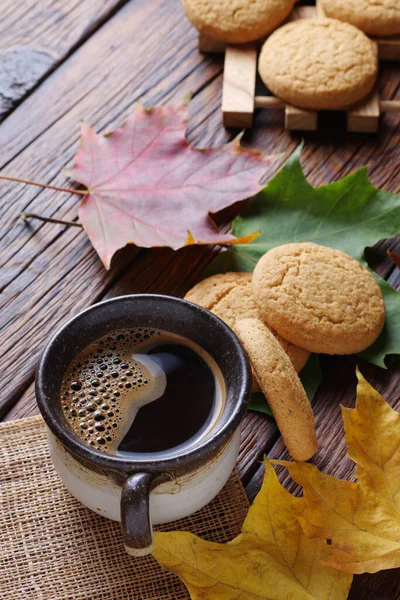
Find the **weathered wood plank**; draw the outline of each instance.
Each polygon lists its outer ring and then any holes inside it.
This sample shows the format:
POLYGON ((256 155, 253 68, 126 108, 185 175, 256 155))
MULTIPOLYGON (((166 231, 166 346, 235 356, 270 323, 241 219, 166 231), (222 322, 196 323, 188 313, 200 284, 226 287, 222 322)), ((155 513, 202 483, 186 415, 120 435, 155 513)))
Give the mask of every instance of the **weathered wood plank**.
MULTIPOLYGON (((3 293, 6 303, 3 307, 7 308, 7 302, 12 304, 13 308, 10 326, 13 331, 14 329, 12 319, 16 319, 20 321, 22 316, 25 320, 23 327, 24 331, 30 328, 31 324, 27 325, 26 321, 27 315, 24 292, 29 285, 36 285, 42 299, 43 291, 46 288, 46 294, 54 295, 54 291, 47 291, 57 284, 59 275, 63 273, 63 261, 67 260, 68 275, 71 279, 65 279, 63 274, 61 278, 61 285, 67 284, 80 277, 79 273, 82 272, 79 265, 79 257, 82 256, 83 270, 89 274, 83 286, 87 286, 88 279, 95 280, 95 289, 91 288, 89 289, 96 294, 101 294, 102 285, 109 286, 109 281, 108 276, 104 274, 101 266, 93 255, 82 233, 69 231, 62 234, 61 239, 63 239, 62 252, 65 252, 60 261, 60 250, 59 241, 54 235, 54 228, 48 228, 44 231, 50 236, 50 240, 56 239, 53 247, 53 241, 48 242, 48 246, 51 250, 48 258, 44 258, 41 252, 42 247, 46 248, 46 240, 38 239, 38 234, 35 239, 27 241, 39 246, 38 252, 32 262, 28 251, 28 267, 23 270, 21 276, 16 277, 9 287, 8 294, 3 293), (86 253, 89 253, 94 261, 93 265, 88 270, 85 261, 88 259, 86 253), (71 248, 78 243, 75 253, 71 257, 71 248), (52 267, 49 272, 44 266, 51 264, 52 267), (57 262, 53 262, 52 257, 54 253, 57 262), (26 270, 31 279, 26 279, 27 275, 26 270), (73 261, 78 261, 74 268, 73 261), (37 281, 37 273, 41 273, 37 281), (75 241, 79 238, 79 242, 75 241), (64 258, 68 255, 68 259, 64 258), (76 272, 72 271, 76 268, 76 272)), ((62 291, 61 294, 67 295, 75 309, 86 305, 91 301, 81 294, 82 288, 78 290, 80 294, 78 304, 75 303, 74 296, 68 292, 62 291)), ((318 151, 318 147, 312 148, 310 152, 306 152, 305 164, 312 164, 313 162, 318 164, 317 156, 313 153, 318 151)), ((43 314, 46 310, 46 303, 42 303, 42 308, 36 310, 36 303, 34 313, 37 320, 42 324, 43 318, 43 314)), ((47 195, 49 206, 54 202, 53 194, 47 192, 41 194, 42 199, 47 195)), ((10 311, 4 311, 4 316, 10 319, 10 311)), ((43 233, 43 227, 37 229, 39 236, 43 233)), ((19 326, 16 335, 18 340, 21 333, 19 326)), ((276 141, 281 142, 282 136, 278 134, 276 141)), ((44 138, 48 135, 51 139, 49 132, 44 132, 44 138)), ((66 212, 66 218, 71 218, 71 214, 66 212)), ((193 131, 197 134, 195 121, 193 131)), ((313 171, 309 169, 307 173, 313 175, 313 171)), ((25 151, 30 152, 35 150, 30 148, 25 151)), ((15 385, 14 377, 11 384, 15 385)), ((212 113, 213 118, 217 113, 212 113)), ((16 162, 21 158, 18 156, 16 162)), ((23 245, 22 254, 25 248, 23 245)), ((32 364, 28 366, 32 369, 32 364)), ((60 304, 57 309, 60 310, 60 304)), ((63 286, 62 290, 66 290, 63 286)), ((14 345, 14 341, 10 345, 14 345)), ((37 357, 37 349, 35 357, 37 357)), ((31 317, 30 313, 27 314, 31 317)))
MULTIPOLYGON (((77 143, 79 118, 83 115, 97 128, 111 127, 121 123, 138 97, 161 99, 181 98, 190 87, 197 91, 190 107, 191 116, 188 137, 204 146, 227 139, 227 135, 221 127, 220 104, 220 83, 221 59, 204 59, 196 52, 196 33, 181 22, 181 12, 166 11, 166 2, 158 2, 160 23, 153 21, 151 32, 145 27, 150 9, 143 2, 135 4, 135 12, 128 6, 108 23, 37 90, 0 128, 0 142, 5 149, 4 160, 13 174, 20 174, 28 163, 30 170, 24 175, 65 184, 64 178, 58 175, 59 168, 71 158, 77 143), (50 93, 54 94, 55 101, 42 121, 38 118, 43 101, 50 93), (164 26, 168 43, 161 47, 150 34, 155 28, 158 40, 164 26), (127 54, 136 56, 139 71, 133 75, 130 62, 124 58, 127 54), (153 90, 148 77, 149 69, 154 79, 153 90), (33 123, 33 130, 25 128, 28 121, 33 123), (131 86, 129 98, 126 93, 126 85, 131 86), (109 73, 109 79, 104 83, 104 72, 109 73), (164 70, 162 76, 157 75, 161 65, 164 70), (133 22, 137 28, 136 35, 132 33, 133 22), (115 47, 115 36, 122 46, 115 47), (129 30, 129 36, 124 37, 124 30, 129 30), (86 83, 90 72, 91 84, 86 83), (158 69, 151 66, 158 61, 158 69)), ((5 185, 6 193, 3 206, 10 228, 3 242, 9 257, 8 266, 12 268, 2 300, 5 332, 12 337, 4 355, 10 369, 17 362, 33 367, 44 340, 67 317, 104 295, 104 291, 116 284, 121 289, 133 290, 128 284, 137 277, 135 257, 130 255, 127 260, 133 264, 119 283, 119 277, 126 265, 110 275, 106 274, 90 247, 83 233, 58 227, 31 225, 32 235, 21 225, 15 226, 15 214, 24 207, 67 218, 76 217, 76 199, 5 185), (24 338, 23 348, 17 342, 24 338)), ((303 157, 306 173, 314 184, 319 184, 340 177, 364 162, 365 147, 373 158, 377 179, 384 176, 386 164, 380 161, 376 141, 344 137, 327 142, 323 135, 307 142, 303 157)), ((247 138, 252 144, 269 152, 283 152, 280 163, 297 142, 281 130, 280 124, 264 123, 261 113, 256 128, 247 138)), ((267 449, 267 441, 274 438, 269 425, 256 443, 249 438, 255 453, 242 458, 249 464, 267 449)), ((10 374, 9 390, 28 375, 19 369, 10 374)), ((389 96, 397 88, 392 82, 393 73, 389 72, 383 82, 389 96)), ((386 131, 380 142, 390 144, 390 131, 386 131)), ((164 269, 153 255, 153 269, 164 269)), ((386 188, 395 187, 396 179, 386 182, 386 188)), ((174 293, 157 285, 152 290, 174 293)))
MULTIPOLYGON (((82 119, 94 126, 106 128, 120 124, 140 99, 150 105, 171 97, 182 98, 190 91, 197 95, 222 69, 223 60, 219 57, 206 57, 198 53, 194 31, 184 17, 180 3, 171 4, 166 0, 152 0, 151 4, 142 0, 134 0, 121 10, 26 99, 18 112, 9 116, 1 125, 2 150, 0 158, 0 168, 4 168, 13 158, 69 112, 77 107, 70 121, 74 126, 70 133, 72 146, 76 145, 76 137, 82 119)), ((60 158, 60 166, 65 166, 60 158)), ((61 148, 60 140, 56 140, 61 148)))
POLYGON ((40 414, 39 410, 37 406, 35 392, 35 386, 33 381, 24 392, 20 396, 18 400, 12 408, 6 414, 3 421, 10 421, 28 417, 33 416, 40 414))
POLYGON ((13 110, 18 103, 50 72, 59 64, 118 8, 127 0, 83 0, 79 2, 68 0, 61 2, 54 0, 24 0, 24 2, 15 2, 11 0, 3 0, 1 7, 0 34, 0 120, 13 110))
POLYGON ((400 596, 400 569, 382 571, 374 574, 364 574, 355 576, 349 593, 348 600, 399 600, 400 596))
MULTIPOLYGON (((184 17, 180 3, 167 0, 138 0, 130 3, 111 19, 43 83, 0 125, 1 167, 13 174, 63 185, 67 183, 59 171, 74 155, 79 134, 79 122, 82 117, 98 130, 110 129, 121 124, 140 97, 146 104, 180 100, 189 91, 195 92, 190 107, 188 139, 202 147, 226 141, 230 137, 221 126, 221 57, 204 57, 197 52, 197 34, 184 17)), ((82 231, 32 223, 27 227, 15 220, 19 211, 30 210, 68 219, 76 218, 78 198, 0 183, 0 214, 6 228, 0 234, 3 294, 0 298, 2 335, 3 399, 21 398, 6 418, 15 418, 37 413, 31 381, 34 367, 46 339, 70 316, 99 299, 125 293, 150 291, 182 296, 197 279, 212 256, 207 248, 187 248, 176 253, 166 249, 147 251, 131 249, 122 252, 111 273, 105 272, 82 231)), ((347 135, 343 123, 330 115, 318 133, 307 136, 302 159, 306 174, 315 186, 339 178, 368 162, 373 183, 385 189, 398 190, 400 179, 397 116, 385 114, 377 136, 347 135)), ((354 404, 354 358, 335 358, 324 361, 326 376, 315 402, 318 426, 323 438, 317 461, 325 471, 351 477, 353 467, 345 455, 339 415, 339 402, 354 404)), ((277 457, 285 453, 274 422, 249 412, 243 424, 242 443, 238 466, 250 496, 256 492, 262 472, 258 462, 264 453, 277 457)), ((244 142, 270 153, 283 153, 273 165, 277 168, 303 137, 282 131, 282 117, 275 111, 257 111, 253 131, 246 134, 244 142)), ((398 584, 392 572, 355 578, 350 598, 398 598, 398 584)), ((399 379, 400 361, 394 361, 388 372, 363 365, 364 373, 394 401, 399 379)), ((391 242, 380 243, 372 263, 397 287, 400 282, 399 273, 384 254, 391 242)), ((398 69, 390 64, 380 70, 381 97, 392 98, 398 93, 398 69)), ((78 26, 71 34, 79 34, 78 26)))
MULTIPOLYGON (((65 184, 65 177, 59 174, 61 167, 71 159, 77 147, 80 117, 84 117, 97 128, 121 123, 133 108, 138 98, 148 95, 156 101, 168 96, 181 100, 190 89, 202 88, 212 76, 220 71, 220 63, 206 70, 208 60, 198 54, 190 27, 177 29, 182 17, 181 9, 172 12, 166 2, 159 1, 157 10, 145 2, 129 5, 112 19, 52 76, 0 126, 4 163, 17 155, 8 165, 7 171, 44 181, 56 181, 65 184), (29 122, 37 123, 36 118, 49 94, 49 87, 53 92, 52 116, 34 132, 26 128, 29 122), (136 71, 132 68, 132 56, 143 66, 136 71), (164 30, 165 48, 156 44, 164 30), (151 20, 153 29, 150 34, 148 24, 151 20), (158 14, 159 23, 155 22, 154 14, 158 14), (24 127, 26 132, 25 143, 23 139, 24 127)), ((54 324, 58 321, 56 314, 63 318, 90 303, 108 287, 125 265, 119 265, 107 275, 82 231, 31 223, 28 227, 15 219, 19 212, 27 208, 45 214, 58 213, 71 221, 76 215, 77 199, 21 186, 2 184, 2 220, 6 226, 2 233, 1 275, 3 290, 0 302, 2 307, 1 325, 9 343, 3 349, 3 359, 9 370, 2 393, 7 398, 32 369, 44 337, 51 329, 45 325, 45 312, 54 324), (16 366, 16 341, 25 335, 25 348, 16 366)))
POLYGON ((250 482, 253 476, 258 470, 263 459, 263 456, 267 454, 276 442, 279 437, 279 431, 274 420, 262 415, 249 411, 242 423, 242 428, 241 445, 237 463, 237 468, 243 484, 245 486, 250 482))

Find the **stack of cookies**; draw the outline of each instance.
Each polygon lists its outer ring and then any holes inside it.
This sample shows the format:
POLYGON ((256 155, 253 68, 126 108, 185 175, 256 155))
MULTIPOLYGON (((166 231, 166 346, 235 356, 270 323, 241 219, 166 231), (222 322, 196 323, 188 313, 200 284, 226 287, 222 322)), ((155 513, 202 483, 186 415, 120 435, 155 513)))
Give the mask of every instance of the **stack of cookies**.
POLYGON ((311 352, 331 354, 350 354, 362 351, 374 342, 382 330, 385 319, 385 308, 380 288, 367 270, 357 261, 341 251, 311 243, 291 243, 271 249, 258 262, 253 273, 228 273, 215 275, 204 280, 189 291, 185 298, 211 311, 227 323, 237 334, 248 354, 252 365, 255 387, 259 386, 268 400, 285 443, 294 460, 308 460, 318 449, 312 410, 298 375, 305 364, 311 352))
POLYGON ((320 6, 327 18, 296 20, 281 26, 293 9, 296 0, 200 0, 183 0, 183 5, 188 17, 202 35, 213 40, 234 44, 240 44, 257 40, 273 32, 263 46, 259 61, 259 73, 266 86, 278 97, 288 103, 302 108, 315 110, 334 109, 345 109, 368 96, 376 82, 378 71, 378 61, 377 44, 366 35, 386 36, 400 33, 400 1, 391 0, 320 0, 320 6))

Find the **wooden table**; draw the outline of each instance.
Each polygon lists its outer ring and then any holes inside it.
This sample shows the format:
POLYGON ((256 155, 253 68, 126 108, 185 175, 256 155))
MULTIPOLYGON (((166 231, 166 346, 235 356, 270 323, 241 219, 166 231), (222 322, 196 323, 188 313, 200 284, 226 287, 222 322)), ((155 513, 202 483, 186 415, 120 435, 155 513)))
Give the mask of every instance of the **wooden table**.
MULTIPOLYGON (((85 0, 75 1, 35 0, 3 0, 0 27, 0 110, 3 120, 0 126, 1 170, 6 174, 63 186, 70 186, 61 169, 71 162, 77 147, 82 118, 99 131, 110 130, 123 123, 139 99, 147 106, 180 101, 191 90, 188 141, 202 148, 229 140, 235 132, 223 130, 220 113, 222 57, 208 57, 198 53, 196 32, 185 18, 179 0, 85 0)), ((68 220, 76 219, 79 197, 1 181, 1 329, 2 379, 0 404, 5 421, 37 414, 33 386, 35 365, 46 341, 66 320, 94 302, 125 293, 152 292, 183 296, 214 256, 212 248, 193 247, 179 250, 131 248, 121 252, 112 271, 106 272, 82 229, 32 221, 24 224, 17 216, 23 210, 68 220)), ((386 114, 377 135, 346 134, 340 120, 332 115, 323 117, 320 133, 306 135, 302 161, 308 179, 316 186, 340 178, 367 163, 373 184, 387 190, 398 191, 400 180, 399 118, 386 114)), ((355 392, 354 357, 323 358, 324 380, 313 402, 321 447, 314 461, 327 473, 350 479, 354 477, 353 465, 346 455, 339 405, 354 406, 355 392)), ((286 457, 284 447, 274 422, 251 412, 245 419, 238 468, 250 499, 256 495, 262 476, 261 457, 286 457)), ((253 131, 246 134, 244 143, 269 153, 282 153, 274 167, 281 165, 302 138, 284 132, 281 113, 259 111, 253 131)), ((350 599, 389 600, 400 598, 399 570, 355 577, 350 599)), ((396 407, 400 377, 400 360, 390 359, 387 371, 360 362, 361 371, 396 407)), ((400 287, 399 273, 386 256, 386 248, 400 248, 399 240, 381 242, 371 253, 371 265, 394 286, 400 287)), ((382 63, 379 81, 382 99, 395 98, 399 88, 399 64, 382 63)), ((282 477, 293 492, 296 488, 283 472, 282 477)))

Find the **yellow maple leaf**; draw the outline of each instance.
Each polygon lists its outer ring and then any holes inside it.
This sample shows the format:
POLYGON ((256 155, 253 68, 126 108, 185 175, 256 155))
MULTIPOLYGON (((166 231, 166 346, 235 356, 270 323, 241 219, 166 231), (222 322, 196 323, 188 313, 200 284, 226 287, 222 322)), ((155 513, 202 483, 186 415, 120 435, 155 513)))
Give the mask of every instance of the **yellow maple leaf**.
POLYGON ((155 547, 153 555, 162 566, 176 573, 186 585, 193 600, 259 600, 263 599, 278 600, 346 600, 353 576, 322 565, 320 561, 329 555, 329 547, 324 540, 311 539, 304 535, 298 520, 305 510, 304 498, 295 498, 281 486, 273 468, 269 462, 265 460, 265 473, 263 485, 244 523, 241 535, 226 544, 207 542, 188 532, 155 533, 155 547))
POLYGON ((341 408, 349 455, 357 464, 358 484, 340 480, 322 473, 314 465, 281 461, 276 462, 287 467, 293 479, 303 486, 306 509, 300 518, 304 532, 311 537, 331 540, 330 555, 323 560, 324 564, 354 574, 367 572, 371 573, 400 566, 400 413, 393 410, 374 388, 357 371, 358 383, 356 409, 341 408))

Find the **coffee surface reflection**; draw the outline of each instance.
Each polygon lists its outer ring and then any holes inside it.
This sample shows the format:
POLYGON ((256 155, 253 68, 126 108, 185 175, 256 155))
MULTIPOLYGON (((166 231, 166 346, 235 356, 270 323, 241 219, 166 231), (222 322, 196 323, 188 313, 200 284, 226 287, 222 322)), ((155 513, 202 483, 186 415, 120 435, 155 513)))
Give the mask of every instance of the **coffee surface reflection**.
POLYGON ((218 419, 224 404, 224 385, 221 373, 211 356, 196 344, 180 336, 156 329, 137 328, 120 330, 97 340, 80 353, 69 367, 64 377, 61 392, 61 400, 64 413, 71 427, 80 438, 91 446, 108 453, 129 457, 129 453, 160 452, 183 446, 188 448, 211 429, 218 419))

